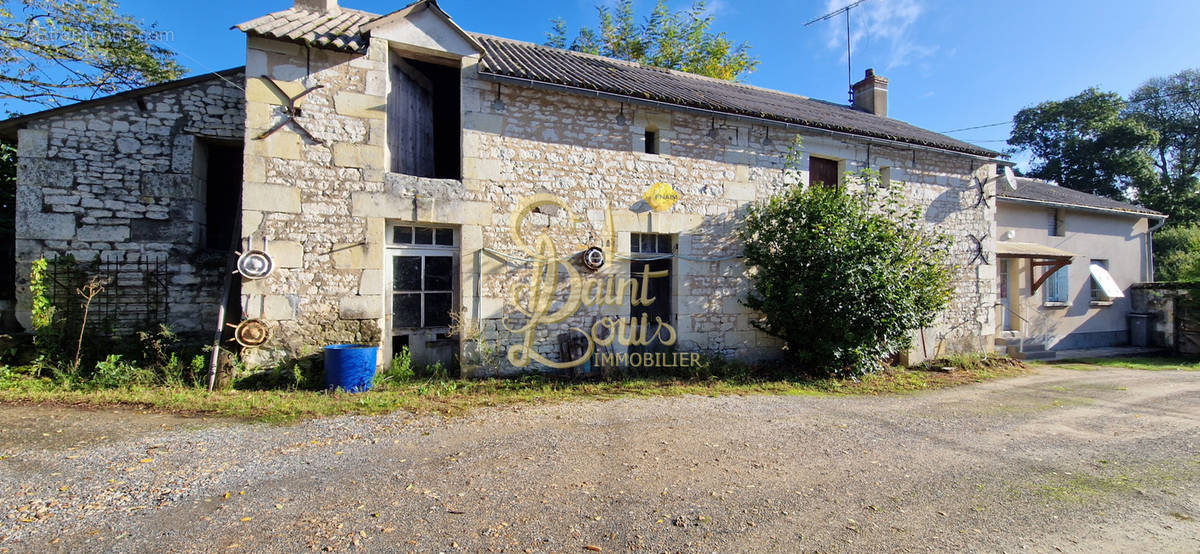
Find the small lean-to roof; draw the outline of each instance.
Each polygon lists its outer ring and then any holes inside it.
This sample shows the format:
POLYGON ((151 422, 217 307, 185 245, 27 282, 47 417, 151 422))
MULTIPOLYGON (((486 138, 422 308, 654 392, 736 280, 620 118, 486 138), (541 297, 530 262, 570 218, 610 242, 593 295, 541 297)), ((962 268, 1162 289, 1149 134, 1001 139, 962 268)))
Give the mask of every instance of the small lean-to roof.
MULTIPOLYGON (((635 101, 648 101, 675 105, 717 114, 727 114, 897 142, 990 158, 998 156, 996 152, 897 120, 860 111, 844 105, 697 75, 481 34, 467 33, 484 48, 479 68, 481 77, 544 85, 582 93, 602 93, 635 101)), ((321 48, 360 53, 366 50, 372 25, 380 16, 344 8, 327 14, 291 8, 234 26, 249 35, 298 42, 321 48)), ((437 5, 429 0, 422 0, 403 9, 422 4, 437 5)))
POLYGON ((1034 243, 1007 241, 997 241, 997 256, 1005 257, 1046 258, 1064 258, 1069 259, 1075 257, 1075 254, 1059 249, 1044 245, 1034 243))
POLYGON ((79 102, 28 114, 17 116, 0 122, 0 138, 15 139, 17 135, 17 130, 22 128, 27 122, 81 109, 95 107, 138 98, 151 94, 211 80, 224 80, 238 75, 244 72, 245 66, 240 66, 221 71, 202 74, 190 77, 129 90, 107 96, 79 102))
POLYGON ((1162 219, 1167 218, 1165 214, 1136 205, 1060 186, 1052 182, 1026 177, 1018 177, 1016 191, 1004 189, 998 194, 1001 199, 1015 202, 1047 205, 1117 213, 1162 219))

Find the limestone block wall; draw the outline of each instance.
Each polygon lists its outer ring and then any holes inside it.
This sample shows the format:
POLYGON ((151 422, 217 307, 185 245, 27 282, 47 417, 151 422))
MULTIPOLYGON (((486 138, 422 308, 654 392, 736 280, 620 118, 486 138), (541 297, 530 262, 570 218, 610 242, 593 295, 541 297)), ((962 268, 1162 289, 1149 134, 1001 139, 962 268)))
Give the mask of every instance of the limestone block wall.
POLYGON ((203 184, 198 182, 194 165, 198 139, 240 140, 243 134, 243 76, 239 73, 213 78, 113 103, 78 108, 31 121, 18 135, 19 161, 17 177, 16 237, 18 319, 28 330, 30 314, 29 271, 32 260, 69 254, 82 262, 115 259, 135 270, 137 261, 149 257, 164 258, 169 275, 166 321, 177 333, 211 329, 214 322, 225 256, 201 253, 199 231, 204 215, 203 184))
POLYGON ((384 219, 380 216, 364 217, 352 213, 352 196, 384 190, 386 131, 384 127, 387 89, 386 48, 373 48, 369 56, 356 56, 252 37, 247 44, 244 180, 242 232, 245 240, 268 240, 268 250, 276 262, 276 271, 266 279, 242 282, 242 293, 248 316, 268 320, 272 334, 269 344, 247 353, 248 362, 259 364, 312 353, 324 345, 339 342, 379 343, 383 313, 382 274, 384 219), (308 138, 293 124, 262 140, 257 137, 280 121, 287 101, 265 81, 269 77, 291 97, 311 87, 320 86, 301 100, 302 115, 296 121, 320 143, 308 138))
MULTIPOLYGON (((521 340, 504 329, 521 323, 511 298, 518 285, 528 282, 533 268, 510 232, 512 214, 526 197, 545 193, 564 200, 566 210, 553 208, 528 216, 526 228, 551 235, 559 255, 572 254, 590 245, 606 245, 610 264, 594 275, 575 262, 573 267, 588 279, 628 276, 631 233, 675 234, 677 255, 672 270, 671 311, 682 349, 749 358, 778 357, 780 342, 753 329, 750 314, 738 301, 749 290, 735 232, 746 205, 793 185, 785 179, 783 156, 797 130, 691 114, 544 89, 491 82, 478 76, 474 57, 464 60, 462 88, 462 180, 429 179, 388 173, 386 116, 388 42, 374 38, 367 56, 353 56, 251 37, 247 52, 246 177, 243 234, 269 240, 279 268, 269 279, 242 283, 249 316, 267 318, 274 334, 270 343, 250 355, 255 364, 314 352, 326 343, 351 341, 381 344, 389 354, 389 272, 386 262, 386 228, 393 223, 453 225, 460 233, 460 266, 456 307, 497 354, 474 373, 508 373, 518 370, 503 360, 506 347, 521 340), (320 85, 303 99, 300 122, 320 143, 289 127, 262 141, 254 137, 281 119, 283 100, 260 80, 273 77, 290 95, 320 85), (641 200, 648 186, 659 181, 670 183, 681 195, 677 205, 665 212, 650 212, 641 200), (660 154, 643 153, 646 127, 659 130, 660 154), (606 214, 611 212, 616 245, 606 244, 606 214)), ((972 176, 982 180, 986 197, 995 194, 994 166, 969 157, 901 146, 892 148, 802 129, 806 154, 838 159, 845 170, 886 167, 891 178, 905 183, 930 226, 953 236, 957 274, 954 304, 926 334, 924 353, 982 349, 993 331, 994 269, 974 261, 973 234, 983 242, 987 261, 994 264, 994 201, 979 203, 972 176)), ((535 343, 540 354, 557 360, 557 335, 606 315, 628 316, 629 307, 586 307, 566 321, 539 329, 535 343)), ((464 359, 480 361, 477 350, 464 344, 464 359)), ((807 155, 802 162, 800 180, 807 180, 807 155)))
MULTIPOLYGON (((677 257, 672 268, 672 309, 682 348, 747 358, 778 357, 780 343, 750 326, 751 313, 738 301, 750 290, 742 261, 726 259, 741 253, 735 233, 747 203, 769 197, 787 187, 783 157, 796 131, 700 116, 529 87, 501 85, 500 102, 496 102, 496 83, 473 79, 468 71, 464 96, 464 156, 474 172, 464 175, 464 188, 477 191, 494 208, 493 223, 481 229, 485 247, 520 255, 508 235, 508 215, 523 197, 548 192, 569 200, 571 209, 588 223, 561 235, 555 242, 567 245, 593 244, 602 233, 604 209, 613 209, 618 253, 629 253, 629 235, 635 232, 674 233, 677 238, 677 257), (680 201, 666 213, 648 212, 640 199, 649 186, 658 181, 670 183, 680 194, 680 201), (647 125, 660 130, 660 154, 645 154, 641 143, 647 125)), ((890 148, 853 139, 801 132, 806 154, 840 160, 843 171, 883 168, 893 181, 903 182, 931 228, 952 236, 956 272, 954 301, 935 326, 925 331, 924 349, 919 337, 912 360, 947 352, 981 350, 990 339, 995 267, 975 260, 976 248, 969 233, 982 241, 986 263, 994 263, 994 200, 981 201, 973 177, 981 181, 985 198, 995 193, 994 166, 968 157, 900 147, 890 148)), ((515 312, 506 300, 515 284, 528 279, 529 266, 483 255, 477 308, 466 304, 503 345, 515 341, 502 330, 501 317, 515 312)), ((603 309, 553 326, 538 338, 545 356, 556 355, 555 336, 571 327, 587 326, 603 309)), ((628 264, 618 260, 599 275, 628 275, 628 264)), ((806 183, 808 156, 803 157, 799 178, 806 183)))

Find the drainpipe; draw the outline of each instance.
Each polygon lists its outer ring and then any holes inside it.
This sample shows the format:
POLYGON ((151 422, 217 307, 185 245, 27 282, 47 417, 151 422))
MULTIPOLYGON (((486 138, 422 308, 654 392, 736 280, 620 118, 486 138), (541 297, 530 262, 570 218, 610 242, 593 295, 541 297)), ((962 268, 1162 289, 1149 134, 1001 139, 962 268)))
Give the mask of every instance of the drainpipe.
POLYGON ((1147 229, 1147 243, 1149 262, 1148 266, 1149 270, 1149 282, 1155 282, 1155 268, 1153 246, 1153 233, 1164 225, 1166 221, 1166 217, 1163 217, 1153 226, 1147 229))

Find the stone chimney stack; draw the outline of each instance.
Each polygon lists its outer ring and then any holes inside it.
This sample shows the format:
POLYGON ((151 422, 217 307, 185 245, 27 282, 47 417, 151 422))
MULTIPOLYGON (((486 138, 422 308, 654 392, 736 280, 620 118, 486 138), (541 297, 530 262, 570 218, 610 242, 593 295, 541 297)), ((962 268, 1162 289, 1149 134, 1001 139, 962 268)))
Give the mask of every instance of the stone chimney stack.
POLYGON ((875 75, 873 69, 867 69, 864 79, 853 85, 853 108, 887 118, 888 79, 875 75))
POLYGON ((322 13, 338 11, 338 5, 337 0, 294 0, 294 9, 312 12, 322 12, 322 13))

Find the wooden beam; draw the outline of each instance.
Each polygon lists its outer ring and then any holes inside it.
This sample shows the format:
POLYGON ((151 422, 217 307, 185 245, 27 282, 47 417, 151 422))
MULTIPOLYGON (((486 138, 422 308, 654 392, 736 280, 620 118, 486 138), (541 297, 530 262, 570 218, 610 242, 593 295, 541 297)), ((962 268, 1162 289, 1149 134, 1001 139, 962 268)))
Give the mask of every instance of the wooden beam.
POLYGON ((1063 267, 1069 265, 1070 259, 1063 259, 1059 258, 1039 261, 1030 259, 1029 270, 1031 285, 1030 295, 1032 296, 1049 277, 1063 267), (1040 266, 1049 268, 1036 280, 1033 280, 1033 266, 1040 266))

